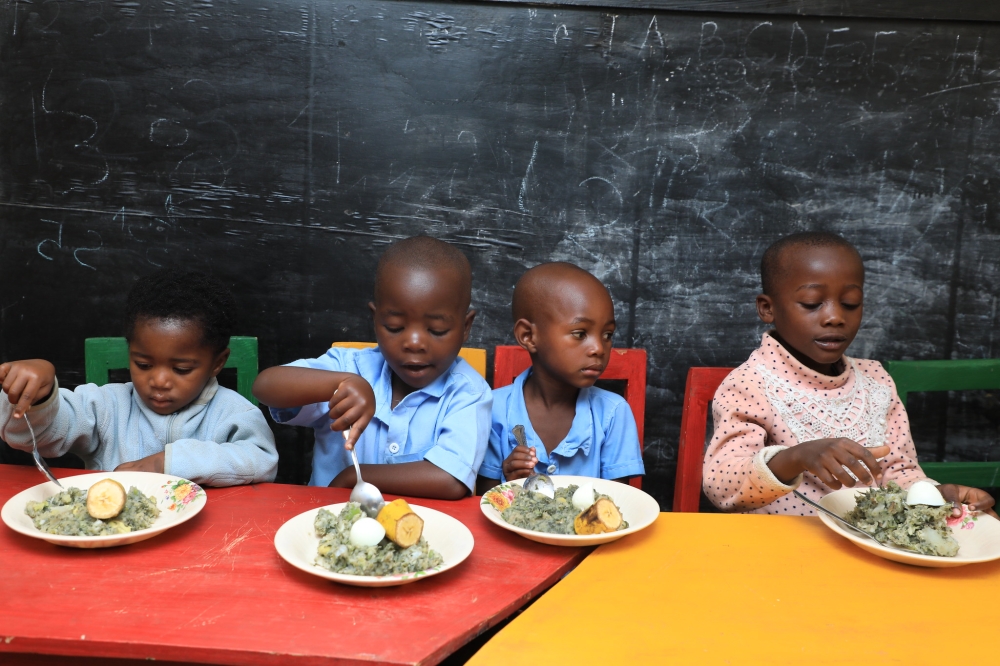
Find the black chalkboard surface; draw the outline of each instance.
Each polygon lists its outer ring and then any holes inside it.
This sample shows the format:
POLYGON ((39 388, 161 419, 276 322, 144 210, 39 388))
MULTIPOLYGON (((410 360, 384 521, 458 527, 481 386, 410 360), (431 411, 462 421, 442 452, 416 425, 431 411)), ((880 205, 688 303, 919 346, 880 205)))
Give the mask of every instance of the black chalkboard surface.
MULTIPOLYGON (((879 359, 997 356, 1000 234, 997 205, 1000 128, 1000 27, 996 23, 738 14, 698 14, 611 8, 384 1, 215 3, 207 0, 90 3, 6 1, 0 14, 0 358, 49 357, 66 386, 83 381, 83 338, 116 334, 125 292, 134 279, 161 266, 211 270, 233 283, 244 311, 241 334, 259 336, 262 367, 320 353, 334 340, 372 339, 367 309, 376 257, 394 239, 425 232, 461 245, 474 266, 475 347, 509 343, 509 294, 520 272, 539 262, 560 259, 579 263, 607 283, 616 299, 620 346, 642 346, 650 352, 646 437, 647 488, 669 508, 684 380, 689 365, 737 365, 758 343, 761 330, 752 308, 760 254, 768 243, 790 231, 818 228, 842 232, 858 244, 868 265, 866 324, 851 352, 879 359)), ((301 478, 309 459, 292 440, 284 442, 282 479, 301 478)), ((976 455, 990 455, 996 424, 985 428, 976 455)))

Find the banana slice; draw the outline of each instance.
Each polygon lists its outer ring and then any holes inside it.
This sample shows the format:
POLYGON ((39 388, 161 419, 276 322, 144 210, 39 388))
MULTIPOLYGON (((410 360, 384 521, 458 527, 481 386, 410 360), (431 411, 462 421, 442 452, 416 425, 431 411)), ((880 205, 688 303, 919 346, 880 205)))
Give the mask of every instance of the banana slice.
POLYGON ((91 517, 101 520, 107 520, 115 517, 120 514, 126 503, 126 492, 123 486, 113 479, 103 479, 92 485, 88 491, 86 499, 86 508, 91 517))
POLYGON ((622 523, 622 516, 615 503, 606 497, 601 497, 586 510, 579 514, 574 521, 574 531, 579 535, 601 534, 618 530, 622 523))
POLYGON ((406 501, 401 498, 393 501, 383 506, 376 519, 383 527, 388 538, 399 547, 405 549, 417 543, 422 535, 423 521, 418 515, 413 512, 406 501))

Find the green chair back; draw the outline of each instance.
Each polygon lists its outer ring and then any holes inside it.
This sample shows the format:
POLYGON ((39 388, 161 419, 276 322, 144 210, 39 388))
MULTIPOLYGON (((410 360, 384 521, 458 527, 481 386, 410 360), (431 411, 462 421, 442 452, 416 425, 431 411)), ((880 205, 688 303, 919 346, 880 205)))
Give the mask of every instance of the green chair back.
MULTIPOLYGON (((109 369, 127 369, 129 365, 128 346, 124 337, 105 337, 85 339, 85 361, 86 381, 101 386, 109 382, 109 369)), ((258 372, 258 345, 256 337, 232 336, 229 343, 230 355, 225 368, 235 368, 237 372, 237 391, 256 406, 259 402, 253 397, 251 389, 258 372)))
MULTIPOLYGON (((885 368, 895 382, 900 401, 906 406, 908 393, 917 392, 1000 389, 1000 359, 966 359, 959 360, 901 361, 886 361, 885 368)), ((952 483, 977 487, 997 487, 1000 483, 1000 461, 994 462, 972 462, 920 463, 929 477, 943 483, 952 483)))

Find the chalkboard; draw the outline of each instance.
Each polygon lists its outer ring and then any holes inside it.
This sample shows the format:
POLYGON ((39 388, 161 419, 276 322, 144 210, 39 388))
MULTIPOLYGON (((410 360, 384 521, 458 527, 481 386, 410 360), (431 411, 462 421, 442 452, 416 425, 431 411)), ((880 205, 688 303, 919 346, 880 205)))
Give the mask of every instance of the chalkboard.
MULTIPOLYGON (((334 340, 372 340, 367 307, 377 255, 394 239, 425 232, 459 244, 474 267, 475 347, 510 343, 509 290, 524 269, 547 259, 576 261, 608 284, 616 301, 619 346, 641 346, 649 351, 646 438, 647 489, 669 508, 684 381, 689 365, 736 366, 757 346, 761 329, 753 311, 759 256, 768 243, 792 230, 829 228, 857 242, 868 267, 866 321, 852 354, 882 359, 997 356, 998 350, 1000 134, 1000 28, 998 24, 666 12, 610 8, 353 0, 349 3, 272 0, 249 3, 194 0, 2 2, 0 16, 0 358, 49 357, 66 386, 83 381, 83 338, 117 334, 125 292, 134 279, 161 266, 212 270, 233 284, 244 312, 240 333, 259 337, 262 367, 319 354, 334 340)), ((282 427, 282 479, 301 479, 308 466, 307 446, 282 427)))

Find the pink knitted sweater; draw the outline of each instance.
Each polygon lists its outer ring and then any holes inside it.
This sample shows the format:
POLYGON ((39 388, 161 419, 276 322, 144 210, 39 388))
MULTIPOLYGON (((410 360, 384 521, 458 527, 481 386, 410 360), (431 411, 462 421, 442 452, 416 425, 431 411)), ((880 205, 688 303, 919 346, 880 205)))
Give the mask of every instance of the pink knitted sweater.
POLYGON ((888 445, 891 453, 881 460, 885 481, 894 480, 904 488, 925 476, 918 464, 905 409, 898 397, 892 379, 877 361, 843 357, 844 372, 831 378, 801 364, 768 332, 750 358, 727 376, 715 394, 713 403, 714 433, 704 460, 703 489, 711 501, 723 510, 786 515, 814 515, 815 511, 791 493, 795 488, 814 501, 831 491, 814 475, 806 471, 786 486, 776 478, 766 463, 780 451, 803 442, 824 438, 846 437, 868 447, 888 445))

